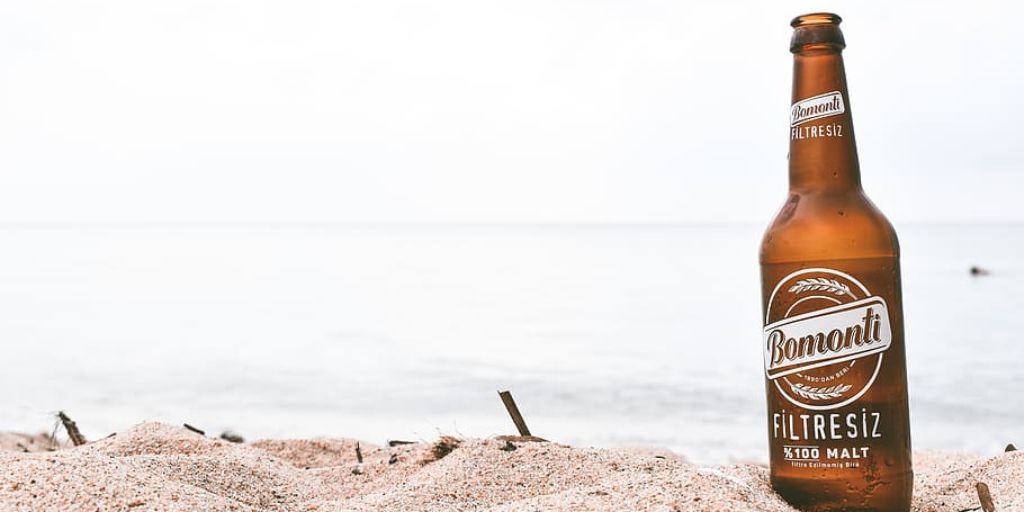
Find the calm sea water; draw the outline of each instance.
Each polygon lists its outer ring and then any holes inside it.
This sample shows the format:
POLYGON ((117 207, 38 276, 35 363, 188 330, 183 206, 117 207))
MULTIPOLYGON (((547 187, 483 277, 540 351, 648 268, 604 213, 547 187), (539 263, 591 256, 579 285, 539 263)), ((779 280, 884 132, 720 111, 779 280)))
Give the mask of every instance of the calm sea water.
MULTIPOLYGON (((441 432, 478 437, 514 431, 495 391, 511 388, 534 434, 558 441, 595 446, 654 445, 674 449, 701 463, 767 459, 757 255, 761 226, 669 226, 340 227, 336 226, 0 227, 0 390, 0 428, 35 431, 51 427, 51 412, 66 408, 89 436, 100 436, 146 419, 192 423, 213 432, 230 428, 248 436, 351 436, 378 442, 394 438, 429 439, 441 432)), ((1024 443, 1024 343, 1024 225, 919 226, 902 227, 906 321, 915 447, 995 452, 1008 442, 1024 443), (992 269, 989 276, 974 279, 966 272, 973 263, 992 269)))

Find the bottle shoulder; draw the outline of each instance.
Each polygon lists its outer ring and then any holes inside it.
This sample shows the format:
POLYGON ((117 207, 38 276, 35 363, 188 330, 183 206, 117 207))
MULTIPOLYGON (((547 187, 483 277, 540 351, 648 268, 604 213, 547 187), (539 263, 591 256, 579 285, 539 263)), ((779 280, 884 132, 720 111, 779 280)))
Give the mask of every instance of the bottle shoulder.
POLYGON ((896 233, 890 222, 861 190, 838 192, 792 193, 764 233, 759 257, 762 263, 891 257, 899 257, 899 245, 896 233))

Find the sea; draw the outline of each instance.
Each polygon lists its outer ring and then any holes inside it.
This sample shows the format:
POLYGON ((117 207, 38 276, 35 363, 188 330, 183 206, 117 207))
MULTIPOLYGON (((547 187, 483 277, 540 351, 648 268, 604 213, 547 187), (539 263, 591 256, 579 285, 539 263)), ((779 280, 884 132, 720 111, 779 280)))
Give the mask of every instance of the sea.
MULTIPOLYGON (((580 225, 500 225, 163 224, 157 225, 5 225, 0 235, 0 429, 33 432, 54 429, 54 412, 67 411, 88 438, 99 438, 146 420, 195 425, 213 435, 230 429, 248 439, 271 437, 354 437, 370 442, 432 440, 440 434, 477 437, 516 433, 497 392, 510 389, 532 433, 556 442, 599 447, 664 447, 706 464, 767 461, 767 444, 758 251, 763 226, 751 224, 580 225)), ((1024 225, 1013 224, 897 225, 901 239, 912 428, 915 449, 959 450, 992 455, 1011 442, 1024 444, 1024 225), (972 265, 986 269, 988 275, 971 276, 972 265)))

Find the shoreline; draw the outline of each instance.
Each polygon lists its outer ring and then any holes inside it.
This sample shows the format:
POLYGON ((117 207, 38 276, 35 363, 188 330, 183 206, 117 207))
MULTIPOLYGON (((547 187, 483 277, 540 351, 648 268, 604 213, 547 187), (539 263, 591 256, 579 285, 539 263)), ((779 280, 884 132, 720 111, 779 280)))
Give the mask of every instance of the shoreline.
MULTIPOLYGON (((46 435, 0 434, 0 508, 42 510, 249 511, 490 510, 677 510, 793 512, 769 487, 767 467, 754 464, 697 466, 666 450, 577 448, 553 442, 525 441, 519 438, 462 439, 446 436, 433 442, 380 446, 347 439, 263 440, 239 443, 208 437, 186 427, 149 422, 83 446, 62 446, 50 452, 46 435)), ((1024 508, 1024 493, 1019 484, 1024 476, 1024 453, 1013 451, 989 457, 939 452, 915 452, 915 512, 980 510, 976 484, 983 481, 991 491, 997 510, 1024 508)))

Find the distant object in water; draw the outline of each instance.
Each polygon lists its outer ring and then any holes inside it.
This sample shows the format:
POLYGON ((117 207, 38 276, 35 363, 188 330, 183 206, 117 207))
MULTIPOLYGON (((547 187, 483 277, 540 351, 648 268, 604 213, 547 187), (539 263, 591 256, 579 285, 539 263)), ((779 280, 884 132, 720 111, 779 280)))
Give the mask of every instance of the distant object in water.
POLYGON ((970 275, 975 277, 989 275, 990 271, 981 267, 975 265, 970 267, 970 275))

